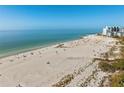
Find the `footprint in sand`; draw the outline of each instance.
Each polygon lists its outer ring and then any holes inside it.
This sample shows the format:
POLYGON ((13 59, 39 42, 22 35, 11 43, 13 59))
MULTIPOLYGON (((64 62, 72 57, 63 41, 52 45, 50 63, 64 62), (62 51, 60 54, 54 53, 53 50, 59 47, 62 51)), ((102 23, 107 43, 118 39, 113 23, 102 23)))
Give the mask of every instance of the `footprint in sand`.
POLYGON ((49 60, 47 63, 48 64, 50 64, 49 60))
POLYGON ((15 87, 21 87, 23 86, 19 84, 15 87))
POLYGON ((58 54, 58 51, 56 51, 56 54, 58 54))
POLYGON ((15 60, 11 59, 8 61, 12 62, 15 60))
POLYGON ((30 54, 33 55, 35 54, 31 52, 30 54))

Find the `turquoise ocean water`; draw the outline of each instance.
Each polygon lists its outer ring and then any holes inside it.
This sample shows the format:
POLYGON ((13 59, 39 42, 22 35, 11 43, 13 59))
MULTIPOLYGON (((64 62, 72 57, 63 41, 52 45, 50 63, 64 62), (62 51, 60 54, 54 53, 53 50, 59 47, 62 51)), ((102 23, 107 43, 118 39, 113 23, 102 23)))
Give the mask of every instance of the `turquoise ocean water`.
POLYGON ((76 39, 80 38, 80 36, 85 36, 90 34, 94 34, 100 31, 97 29, 76 29, 71 30, 67 29, 69 30, 55 29, 57 30, 21 30, 15 31, 17 30, 11 31, 0 31, 0 57, 8 56, 12 54, 16 54, 21 52, 28 51, 31 49, 39 48, 40 47, 44 47, 49 45, 53 45, 54 44, 63 42, 76 39))

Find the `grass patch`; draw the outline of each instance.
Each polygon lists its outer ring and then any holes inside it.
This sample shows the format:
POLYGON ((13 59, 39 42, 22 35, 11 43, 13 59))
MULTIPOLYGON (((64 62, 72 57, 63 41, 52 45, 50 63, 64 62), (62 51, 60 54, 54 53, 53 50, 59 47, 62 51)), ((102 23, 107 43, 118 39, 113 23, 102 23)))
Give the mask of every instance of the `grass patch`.
POLYGON ((124 46, 121 46, 120 49, 120 55, 123 59, 124 55, 124 46))
POLYGON ((118 73, 111 76, 111 81, 110 86, 113 87, 124 87, 124 72, 120 73, 118 73))
POLYGON ((114 60, 112 63, 106 62, 108 61, 104 62, 104 61, 99 63, 99 67, 102 71, 107 72, 115 72, 117 70, 124 70, 124 59, 118 59, 114 60))
POLYGON ((124 59, 116 59, 116 62, 112 63, 112 66, 117 70, 124 70, 124 59))
POLYGON ((124 37, 118 37, 120 38, 116 38, 118 39, 120 44, 124 45, 124 37))
POLYGON ((115 72, 115 67, 112 65, 106 62, 100 62, 99 65, 98 65, 101 70, 105 72, 115 72))

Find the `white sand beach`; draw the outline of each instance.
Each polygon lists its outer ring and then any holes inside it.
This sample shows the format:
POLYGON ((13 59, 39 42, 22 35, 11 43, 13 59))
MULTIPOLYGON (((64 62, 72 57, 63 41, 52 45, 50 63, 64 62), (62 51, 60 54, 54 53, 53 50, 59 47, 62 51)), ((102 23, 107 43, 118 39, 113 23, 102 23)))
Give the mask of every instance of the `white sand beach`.
POLYGON ((0 59, 0 87, 14 87, 18 86, 27 87, 41 87, 62 86, 68 87, 87 86, 99 86, 103 79, 107 74, 101 71, 98 67, 98 62, 93 62, 94 57, 95 58, 99 58, 101 55, 101 53, 105 53, 105 52, 109 51, 110 48, 115 45, 116 40, 112 38, 100 36, 89 36, 91 37, 86 37, 81 39, 67 42, 43 48, 34 50, 16 55, 11 56, 3 58, 0 59), (91 77, 95 76, 94 77, 94 78, 91 77))

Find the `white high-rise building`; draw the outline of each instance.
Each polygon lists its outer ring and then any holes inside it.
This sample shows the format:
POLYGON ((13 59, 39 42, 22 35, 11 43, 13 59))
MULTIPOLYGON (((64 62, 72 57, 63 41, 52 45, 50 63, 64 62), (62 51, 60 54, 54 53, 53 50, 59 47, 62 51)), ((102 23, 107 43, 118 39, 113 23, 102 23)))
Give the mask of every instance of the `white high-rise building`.
POLYGON ((103 29, 102 35, 106 35, 105 36, 107 35, 108 26, 107 26, 104 28, 103 29))

